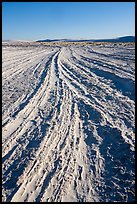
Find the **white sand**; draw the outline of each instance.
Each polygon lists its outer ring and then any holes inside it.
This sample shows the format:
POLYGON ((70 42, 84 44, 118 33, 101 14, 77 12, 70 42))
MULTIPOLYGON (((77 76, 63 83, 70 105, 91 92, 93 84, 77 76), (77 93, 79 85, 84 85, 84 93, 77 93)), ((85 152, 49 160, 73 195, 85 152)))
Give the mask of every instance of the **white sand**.
POLYGON ((135 126, 135 103, 134 99, 135 93, 135 55, 133 45, 124 46, 122 45, 108 45, 102 46, 88 45, 82 46, 78 45, 60 46, 45 46, 38 44, 37 46, 32 43, 22 42, 15 43, 9 42, 3 44, 2 61, 2 112, 3 122, 2 145, 3 163, 2 169, 3 181, 2 179, 3 188, 2 192, 3 198, 3 202, 64 202, 114 202, 118 201, 125 202, 134 201, 135 197, 134 190, 134 177, 135 173, 134 164, 135 126))

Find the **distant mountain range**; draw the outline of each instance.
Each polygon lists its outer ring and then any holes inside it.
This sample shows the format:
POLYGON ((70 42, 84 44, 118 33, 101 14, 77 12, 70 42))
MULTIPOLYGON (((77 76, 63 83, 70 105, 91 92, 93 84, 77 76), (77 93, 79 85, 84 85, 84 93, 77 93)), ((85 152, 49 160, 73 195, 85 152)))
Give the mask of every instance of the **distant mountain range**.
POLYGON ((112 39, 104 39, 94 40, 94 42, 135 42, 135 36, 122 36, 124 37, 120 37, 112 39))
POLYGON ((135 42, 135 36, 122 36, 124 37, 120 37, 111 39, 98 39, 94 40, 96 39, 90 39, 86 40, 82 39, 84 40, 79 40, 65 39, 52 39, 38 40, 35 42, 135 42))

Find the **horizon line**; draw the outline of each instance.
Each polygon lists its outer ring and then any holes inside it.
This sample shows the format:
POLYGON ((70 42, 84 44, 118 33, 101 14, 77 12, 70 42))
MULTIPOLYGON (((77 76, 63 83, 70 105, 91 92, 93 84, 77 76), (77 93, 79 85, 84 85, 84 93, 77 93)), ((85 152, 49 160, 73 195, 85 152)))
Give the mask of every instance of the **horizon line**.
POLYGON ((81 38, 83 37, 79 38, 47 38, 43 39, 41 38, 42 39, 38 38, 40 39, 29 40, 25 39, 27 40, 19 39, 3 39, 2 42, 5 41, 31 41, 46 40, 108 40, 115 39, 123 37, 135 37, 135 35, 122 35, 124 36, 119 36, 111 38, 81 38))

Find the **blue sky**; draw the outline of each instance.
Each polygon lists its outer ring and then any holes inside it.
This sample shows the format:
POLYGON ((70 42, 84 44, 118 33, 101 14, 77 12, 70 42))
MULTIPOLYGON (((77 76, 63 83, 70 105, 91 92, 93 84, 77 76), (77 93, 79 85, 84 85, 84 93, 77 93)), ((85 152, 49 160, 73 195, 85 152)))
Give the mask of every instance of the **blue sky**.
POLYGON ((2 39, 5 40, 9 39, 12 40, 29 40, 62 38, 77 39, 88 39, 111 38, 118 37, 126 35, 135 35, 135 2, 2 2, 2 39))

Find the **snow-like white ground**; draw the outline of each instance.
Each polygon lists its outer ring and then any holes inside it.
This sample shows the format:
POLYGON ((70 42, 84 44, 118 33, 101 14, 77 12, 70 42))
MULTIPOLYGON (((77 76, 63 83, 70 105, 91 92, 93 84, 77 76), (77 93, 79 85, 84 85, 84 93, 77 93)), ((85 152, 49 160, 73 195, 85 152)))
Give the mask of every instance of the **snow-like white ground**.
POLYGON ((115 44, 101 45, 85 45, 49 46, 30 44, 10 42, 3 44, 2 57, 2 123, 3 127, 2 136, 2 152, 3 156, 2 161, 2 191, 3 201, 20 202, 61 202, 65 201, 84 202, 114 202, 119 201, 124 202, 134 201, 135 197, 135 183, 134 179, 135 171, 134 142, 135 144, 135 86, 135 50, 134 45, 115 44))

